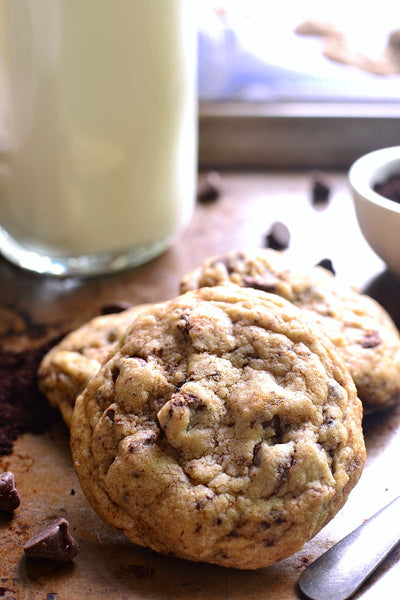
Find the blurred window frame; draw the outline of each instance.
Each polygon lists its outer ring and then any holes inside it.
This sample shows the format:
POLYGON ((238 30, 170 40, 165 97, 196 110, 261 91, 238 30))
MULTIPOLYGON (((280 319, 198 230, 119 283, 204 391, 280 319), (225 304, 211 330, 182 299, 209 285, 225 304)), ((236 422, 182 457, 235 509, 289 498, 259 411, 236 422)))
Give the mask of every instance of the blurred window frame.
POLYGON ((346 170, 356 158, 365 153, 381 147, 400 145, 400 103, 371 102, 361 103, 316 103, 213 102, 204 101, 199 103, 199 169, 276 169, 319 169, 346 170))

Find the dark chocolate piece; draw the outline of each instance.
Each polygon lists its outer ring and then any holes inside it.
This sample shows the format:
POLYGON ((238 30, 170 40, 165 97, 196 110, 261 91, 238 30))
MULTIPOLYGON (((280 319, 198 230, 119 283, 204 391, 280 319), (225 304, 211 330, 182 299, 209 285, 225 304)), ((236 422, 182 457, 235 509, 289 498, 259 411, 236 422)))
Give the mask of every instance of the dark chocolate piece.
POLYGON ((69 533, 69 524, 67 520, 63 518, 59 518, 54 521, 43 528, 32 537, 28 542, 24 544, 24 551, 27 556, 37 558, 41 558, 65 562, 74 558, 78 551, 78 546, 76 542, 69 533))
POLYGON ((278 221, 274 222, 265 237, 265 246, 272 249, 278 250, 282 250, 288 248, 290 241, 290 234, 289 230, 285 224, 278 221))
POLYGON ((316 176, 313 182, 312 187, 312 201, 313 205, 321 204, 322 203, 326 203, 329 199, 331 190, 330 186, 326 180, 322 177, 316 176))
POLYGON ((197 198, 198 202, 203 203, 211 202, 217 200, 220 196, 222 192, 221 177, 219 173, 215 171, 211 171, 199 179, 197 187, 197 198))
POLYGON ((0 511, 13 512, 20 504, 20 496, 15 486, 15 482, 14 475, 11 471, 6 471, 0 475, 0 511))
POLYGON ((335 270, 332 262, 331 259, 327 258, 325 258, 318 262, 316 266, 322 267, 331 272, 332 274, 336 275, 336 271, 335 270))

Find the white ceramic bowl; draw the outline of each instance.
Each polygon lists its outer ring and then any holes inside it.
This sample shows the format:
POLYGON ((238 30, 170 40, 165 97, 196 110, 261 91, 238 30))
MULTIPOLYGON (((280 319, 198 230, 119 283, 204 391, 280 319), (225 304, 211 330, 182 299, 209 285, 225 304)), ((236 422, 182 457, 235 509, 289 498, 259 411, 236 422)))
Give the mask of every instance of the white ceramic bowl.
POLYGON ((374 191, 374 184, 382 183, 392 175, 396 174, 400 176, 400 145, 377 150, 364 155, 354 162, 349 171, 349 180, 352 191, 357 218, 362 232, 366 240, 379 257, 384 261, 389 269, 400 276, 400 203, 386 198, 374 191))

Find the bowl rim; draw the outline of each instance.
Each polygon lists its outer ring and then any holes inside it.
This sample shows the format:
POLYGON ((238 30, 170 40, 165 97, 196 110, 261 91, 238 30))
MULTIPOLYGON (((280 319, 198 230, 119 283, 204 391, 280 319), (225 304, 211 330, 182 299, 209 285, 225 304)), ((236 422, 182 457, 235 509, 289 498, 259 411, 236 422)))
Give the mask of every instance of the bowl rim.
POLYGON ((371 186, 371 181, 378 170, 384 166, 394 162, 399 162, 396 172, 400 174, 400 144, 399 146, 385 147, 365 154, 358 158, 351 166, 349 170, 348 176, 351 186, 355 192, 364 199, 369 202, 390 210, 391 212, 400 213, 400 203, 386 198, 373 190, 371 186))

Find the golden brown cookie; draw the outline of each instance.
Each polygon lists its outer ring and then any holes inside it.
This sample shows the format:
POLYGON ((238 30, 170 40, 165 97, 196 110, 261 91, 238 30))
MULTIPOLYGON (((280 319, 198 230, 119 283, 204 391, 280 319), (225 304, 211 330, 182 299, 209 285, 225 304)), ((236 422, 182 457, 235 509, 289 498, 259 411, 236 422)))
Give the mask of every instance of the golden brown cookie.
POLYGON ((141 311, 115 349, 78 398, 72 420, 71 445, 74 462, 83 490, 92 506, 109 525, 127 536, 133 542, 165 554, 242 569, 253 569, 266 566, 296 552, 338 512, 360 476, 366 456, 361 426, 362 408, 352 379, 329 339, 301 311, 278 296, 236 286, 222 286, 197 290, 141 311))
POLYGON ((232 251, 209 258, 198 268, 185 276, 180 284, 182 292, 206 286, 229 284, 255 288, 279 295, 304 310, 317 321, 341 354, 356 384, 359 396, 367 413, 394 405, 400 400, 400 337, 397 329, 387 312, 373 299, 342 283, 324 268, 312 267, 308 270, 291 264, 284 254, 270 249, 249 251, 232 251))
POLYGON ((38 369, 38 381, 40 389, 48 399, 52 406, 59 409, 66 424, 70 427, 73 409, 77 397, 97 370, 110 351, 116 344, 119 338, 126 328, 145 305, 139 305, 120 312, 96 317, 67 335, 44 356, 38 369))

